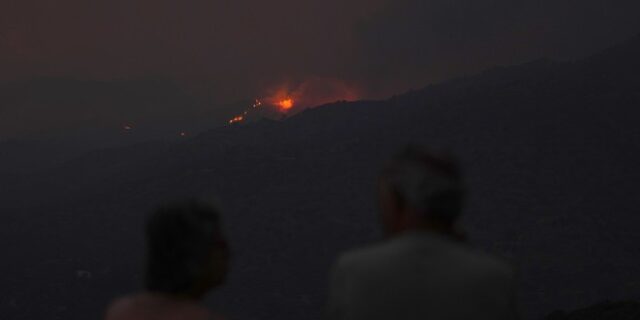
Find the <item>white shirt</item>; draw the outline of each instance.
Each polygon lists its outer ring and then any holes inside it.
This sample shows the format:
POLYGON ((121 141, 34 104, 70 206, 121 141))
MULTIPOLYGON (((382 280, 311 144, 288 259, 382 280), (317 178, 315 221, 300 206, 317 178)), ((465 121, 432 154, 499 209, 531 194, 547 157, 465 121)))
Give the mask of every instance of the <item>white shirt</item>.
POLYGON ((449 238, 425 232, 410 232, 376 245, 345 254, 338 260, 332 271, 329 294, 327 315, 330 320, 374 320, 445 319, 449 320, 470 319, 510 320, 517 318, 514 300, 514 273, 509 265, 470 248, 449 238))

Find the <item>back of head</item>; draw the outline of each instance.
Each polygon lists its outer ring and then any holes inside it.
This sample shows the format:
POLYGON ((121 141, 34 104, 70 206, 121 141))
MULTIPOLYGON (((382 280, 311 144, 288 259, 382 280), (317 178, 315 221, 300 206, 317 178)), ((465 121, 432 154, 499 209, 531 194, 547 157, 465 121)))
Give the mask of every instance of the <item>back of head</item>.
POLYGON ((216 261, 215 250, 225 247, 220 225, 219 216, 217 210, 211 206, 195 201, 183 202, 163 206, 154 211, 147 223, 146 233, 147 241, 147 261, 145 285, 148 291, 179 295, 196 295, 203 294, 224 276, 221 268, 215 268, 227 261, 216 261))
POLYGON ((453 224, 461 214, 464 195, 464 186, 459 168, 455 160, 450 156, 443 154, 432 153, 412 145, 396 155, 384 169, 381 176, 381 184, 384 185, 395 201, 395 206, 401 210, 410 210, 418 214, 421 218, 440 223, 453 224))

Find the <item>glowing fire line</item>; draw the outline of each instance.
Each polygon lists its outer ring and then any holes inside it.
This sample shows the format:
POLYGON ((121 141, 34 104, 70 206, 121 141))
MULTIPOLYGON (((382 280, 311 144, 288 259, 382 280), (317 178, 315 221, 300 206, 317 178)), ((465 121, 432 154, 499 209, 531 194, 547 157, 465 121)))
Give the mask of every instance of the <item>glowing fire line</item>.
POLYGON ((251 108, 246 109, 241 115, 236 116, 229 120, 228 121, 229 124, 232 124, 241 122, 245 120, 245 116, 248 114, 249 110, 249 109, 253 109, 258 108, 262 106, 262 102, 258 99, 255 99, 255 100, 251 108))
MULTIPOLYGON (((242 114, 235 116, 228 121, 229 124, 234 124, 242 122, 246 120, 246 117, 251 109, 261 108, 263 104, 260 99, 255 99, 253 105, 242 112, 242 114)), ((291 98, 286 96, 286 98, 278 100, 272 104, 277 107, 278 107, 281 112, 285 112, 294 107, 295 101, 291 98)))

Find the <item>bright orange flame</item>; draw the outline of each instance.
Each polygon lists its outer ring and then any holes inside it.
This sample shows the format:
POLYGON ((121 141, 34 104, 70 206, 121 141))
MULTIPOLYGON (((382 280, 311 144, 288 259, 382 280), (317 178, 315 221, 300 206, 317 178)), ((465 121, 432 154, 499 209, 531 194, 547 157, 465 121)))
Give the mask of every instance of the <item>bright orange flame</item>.
POLYGON ((277 103, 280 108, 284 110, 286 110, 290 109, 294 106, 294 102, 293 99, 289 98, 287 98, 282 100, 281 100, 277 103))

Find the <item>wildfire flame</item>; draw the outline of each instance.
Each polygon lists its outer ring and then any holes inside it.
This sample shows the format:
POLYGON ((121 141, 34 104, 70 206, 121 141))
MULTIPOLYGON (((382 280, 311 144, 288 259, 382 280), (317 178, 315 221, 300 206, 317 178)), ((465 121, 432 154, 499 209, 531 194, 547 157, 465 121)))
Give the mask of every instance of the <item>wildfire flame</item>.
POLYGON ((228 121, 229 124, 232 124, 243 121, 244 119, 244 117, 242 116, 237 116, 233 118, 228 121))
POLYGON ((285 111, 291 109, 294 105, 294 100, 290 98, 288 98, 278 101, 277 105, 279 106, 281 110, 285 111))
POLYGON ((337 101, 353 101, 359 99, 360 96, 356 87, 342 80, 329 78, 313 77, 299 83, 295 84, 286 83, 265 92, 264 99, 255 99, 253 104, 234 117, 227 121, 230 124, 236 124, 249 121, 257 108, 265 108, 265 111, 259 111, 260 115, 273 118, 291 115, 306 108, 320 105, 337 101))
POLYGON ((229 124, 233 124, 243 122, 251 109, 253 109, 258 108, 262 106, 262 102, 258 99, 255 99, 255 100, 251 107, 246 109, 242 112, 242 114, 236 116, 229 120, 228 121, 229 124))
MULTIPOLYGON (((270 99, 269 100, 268 104, 272 106, 277 108, 281 112, 285 112, 294 107, 295 103, 292 97, 285 96, 285 97, 278 100, 270 99)), ((242 122, 246 120, 249 114, 250 110, 263 107, 263 102, 259 99, 255 99, 255 100, 251 107, 247 108, 240 114, 228 120, 228 124, 234 124, 242 122)))

